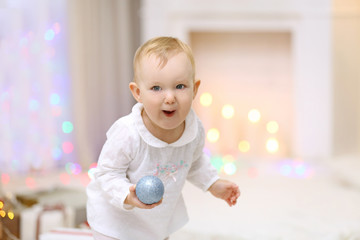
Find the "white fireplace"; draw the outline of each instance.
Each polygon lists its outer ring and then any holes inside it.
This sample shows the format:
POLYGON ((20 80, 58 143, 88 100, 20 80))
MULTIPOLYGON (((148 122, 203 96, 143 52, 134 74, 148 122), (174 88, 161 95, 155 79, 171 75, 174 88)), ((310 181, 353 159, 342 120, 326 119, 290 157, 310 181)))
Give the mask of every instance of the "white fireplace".
MULTIPOLYGON (((258 95, 256 106, 263 100, 264 115, 271 119, 277 111, 281 115, 279 125, 284 130, 282 140, 286 149, 285 155, 292 157, 320 158, 330 156, 332 152, 333 135, 332 124, 332 104, 331 33, 329 6, 329 1, 306 3, 302 1, 285 1, 281 4, 275 6, 266 1, 168 1, 158 0, 156 1, 144 1, 142 12, 142 37, 143 41, 152 37, 162 35, 176 36, 190 44, 201 45, 198 41, 202 38, 206 41, 206 37, 216 37, 220 42, 222 33, 225 39, 231 37, 231 33, 236 38, 243 39, 247 36, 257 38, 280 39, 284 44, 279 61, 284 61, 284 56, 288 58, 289 62, 282 62, 275 75, 278 79, 267 79, 265 74, 263 80, 259 74, 259 79, 250 79, 246 76, 239 76, 235 88, 239 88, 239 94, 233 102, 251 101, 241 96, 241 86, 252 89, 249 95, 258 95), (277 98, 282 103, 278 108, 274 105, 265 106, 269 101, 263 99, 264 95, 270 96, 275 93, 284 95, 277 98), (266 93, 267 88, 270 92, 266 93)), ((226 76, 218 76, 219 92, 223 85, 227 85, 226 76)), ((236 54, 229 57, 236 61, 241 61, 241 56, 236 59, 236 54)), ((205 66, 198 62, 202 75, 206 66, 205 66)), ((199 88, 205 88, 208 80, 202 79, 204 85, 199 88)), ((217 60, 220 66, 224 61, 214 59, 215 65, 217 60)), ((195 54, 204 50, 194 49, 195 54)), ((228 96, 224 90, 224 99, 228 96)), ((258 55, 261 50, 253 53, 258 55)), ((211 45, 211 40, 205 43, 211 45)), ((279 64, 275 64, 274 70, 279 64)), ((213 75, 209 71, 208 76, 213 75)))

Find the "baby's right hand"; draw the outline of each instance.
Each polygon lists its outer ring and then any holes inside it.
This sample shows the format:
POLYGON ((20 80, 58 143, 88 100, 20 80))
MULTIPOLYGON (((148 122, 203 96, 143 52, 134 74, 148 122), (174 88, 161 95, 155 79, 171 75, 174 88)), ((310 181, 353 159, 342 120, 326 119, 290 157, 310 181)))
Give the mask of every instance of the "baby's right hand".
POLYGON ((130 193, 129 193, 124 202, 126 204, 136 207, 144 209, 151 209, 161 204, 162 202, 162 198, 159 202, 152 204, 145 204, 143 203, 137 198, 135 190, 136 189, 136 185, 133 185, 129 187, 129 189, 130 193))

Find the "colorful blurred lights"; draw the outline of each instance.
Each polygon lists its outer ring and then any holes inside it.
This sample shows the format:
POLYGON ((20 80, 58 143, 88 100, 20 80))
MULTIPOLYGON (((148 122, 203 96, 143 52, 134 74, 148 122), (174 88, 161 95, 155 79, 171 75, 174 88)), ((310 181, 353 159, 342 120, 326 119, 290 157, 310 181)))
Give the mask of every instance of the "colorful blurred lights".
POLYGON ((218 156, 215 156, 211 158, 211 162, 214 167, 219 171, 217 172, 220 172, 223 166, 223 160, 222 158, 218 156))
POLYGON ((88 175, 90 179, 94 179, 95 176, 94 175, 96 171, 96 168, 90 168, 88 171, 88 175))
POLYGON ((50 96, 50 101, 51 105, 58 105, 60 102, 60 96, 58 94, 54 93, 50 96))
POLYGON ((90 179, 94 179, 97 166, 97 165, 96 161, 95 163, 92 163, 89 168, 88 172, 88 176, 90 179))
POLYGON ((47 30, 44 36, 45 40, 50 41, 54 39, 55 35, 55 31, 52 29, 48 29, 50 30, 47 30))
POLYGON ((266 128, 269 133, 273 134, 278 132, 279 128, 279 126, 277 122, 275 121, 271 121, 267 123, 266 128))
POLYGON ((10 182, 10 178, 9 174, 5 173, 1 174, 1 181, 3 185, 5 185, 9 183, 10 182))
POLYGON ((225 163, 233 163, 235 160, 233 156, 231 155, 227 155, 223 156, 223 161, 222 159, 223 163, 227 164, 225 163))
POLYGON ((212 100, 213 98, 211 94, 206 92, 207 93, 203 93, 200 97, 200 101, 201 105, 206 106, 210 106, 212 104, 212 100))
POLYGON ((304 175, 306 171, 306 167, 302 164, 299 164, 295 166, 295 172, 297 175, 302 176, 304 175))
POLYGON ((9 211, 8 213, 8 217, 11 221, 14 217, 14 213, 11 211, 9 211))
POLYGON ((63 132, 66 133, 71 133, 73 130, 73 124, 69 121, 65 121, 64 123, 63 121, 62 128, 63 132))
POLYGON ((67 154, 69 154, 73 152, 74 147, 72 143, 70 142, 64 142, 62 145, 63 152, 67 154))
POLYGON ((54 30, 55 34, 59 34, 61 30, 60 24, 57 22, 53 24, 52 29, 54 30))
POLYGON ((267 140, 266 144, 266 148, 268 152, 273 153, 277 152, 279 148, 279 144, 277 140, 278 139, 272 138, 271 138, 267 140))
POLYGON ((39 102, 36 100, 32 99, 31 101, 30 99, 29 106, 29 110, 34 111, 38 110, 39 108, 39 102))
POLYGON ((240 141, 240 143, 238 145, 239 150, 244 153, 248 152, 250 149, 250 143, 248 141, 244 140, 242 141, 240 141))
POLYGON ((61 115, 62 113, 62 108, 59 106, 53 106, 52 108, 52 112, 53 116, 56 116, 57 117, 61 115))
POLYGON ((285 176, 289 176, 290 175, 292 171, 292 167, 289 165, 285 164, 281 166, 280 170, 281 174, 285 176))
POLYGON ((224 105, 222 109, 222 116, 226 119, 231 119, 234 115, 234 107, 231 105, 224 105))
POLYGON ((214 143, 218 141, 220 136, 219 130, 215 128, 213 128, 209 130, 207 134, 207 137, 208 141, 214 143))
POLYGON ((261 117, 261 115, 259 111, 260 110, 254 109, 253 109, 249 111, 248 116, 249 121, 255 123, 259 121, 261 117))
POLYGON ((61 182, 65 185, 66 185, 70 184, 71 180, 71 176, 69 174, 65 173, 61 173, 59 177, 61 182))
POLYGON ((57 147, 52 150, 52 155, 53 159, 58 160, 61 158, 62 154, 62 152, 60 148, 57 147))
POLYGON ((231 175, 235 174, 235 173, 237 169, 234 163, 226 163, 224 166, 224 171, 227 175, 231 175))
POLYGON ((31 177, 27 177, 25 181, 26 184, 28 188, 33 189, 35 188, 36 184, 35 180, 31 177))
POLYGON ((66 162, 65 169, 68 174, 73 174, 77 175, 81 173, 82 169, 80 165, 77 163, 68 162, 67 164, 66 162))
POLYGON ((288 159, 280 163, 279 170, 280 174, 287 177, 306 178, 311 178, 315 173, 314 169, 308 166, 301 160, 292 159, 288 159))

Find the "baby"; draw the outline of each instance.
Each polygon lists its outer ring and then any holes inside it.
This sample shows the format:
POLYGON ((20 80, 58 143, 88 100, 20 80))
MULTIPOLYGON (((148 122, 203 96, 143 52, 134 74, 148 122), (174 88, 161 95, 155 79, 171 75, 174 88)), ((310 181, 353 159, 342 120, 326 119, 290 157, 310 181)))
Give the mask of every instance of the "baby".
POLYGON ((224 200, 231 206, 235 205, 240 193, 238 186, 234 183, 219 178, 216 170, 211 164, 209 159, 203 152, 205 137, 204 129, 200 121, 191 107, 200 85, 200 80, 195 80, 195 62, 190 47, 178 39, 170 37, 158 37, 148 41, 137 50, 134 59, 134 80, 129 86, 132 94, 138 103, 134 105, 130 114, 117 120, 107 133, 107 140, 100 155, 94 178, 87 188, 88 199, 87 210, 88 221, 94 233, 95 239, 146 240, 160 240, 167 239, 174 232, 181 228, 188 220, 185 204, 181 193, 186 179, 204 191, 208 191, 216 197, 224 200), (149 205, 142 203, 137 197, 135 191, 136 187, 135 183, 144 175, 152 175, 157 176, 164 182, 165 192, 163 199, 157 203, 149 205))

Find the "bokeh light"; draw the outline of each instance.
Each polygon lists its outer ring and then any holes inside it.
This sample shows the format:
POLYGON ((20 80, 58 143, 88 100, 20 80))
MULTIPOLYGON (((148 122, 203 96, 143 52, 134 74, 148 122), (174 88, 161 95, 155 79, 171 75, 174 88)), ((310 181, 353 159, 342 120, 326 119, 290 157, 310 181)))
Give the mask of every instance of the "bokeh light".
POLYGON ((225 174, 230 175, 234 175, 237 170, 237 168, 235 164, 235 159, 233 155, 228 154, 228 155, 223 156, 222 160, 223 166, 223 170, 225 174))
POLYGON ((223 156, 223 162, 224 164, 229 163, 233 163, 235 161, 235 157, 234 159, 233 155, 228 154, 228 155, 223 156))
POLYGON ((220 172, 223 166, 223 159, 221 157, 217 156, 213 156, 210 160, 211 160, 211 164, 219 171, 217 172, 220 172))
POLYGON ((33 189, 36 187, 36 183, 34 179, 31 177, 27 177, 25 181, 26 184, 28 188, 33 189))
POLYGON ((236 165, 235 164, 231 162, 232 163, 226 163, 224 166, 224 172, 228 175, 232 175, 236 173, 237 169, 236 165))
POLYGON ((62 112, 62 108, 59 106, 53 106, 52 109, 52 115, 55 117, 61 116, 62 112))
POLYGON ((39 102, 37 100, 33 99, 31 101, 30 99, 29 106, 29 110, 31 111, 35 111, 39 109, 39 102))
POLYGON ((63 152, 67 154, 69 154, 73 152, 74 147, 72 143, 70 142, 64 142, 62 145, 63 152))
POLYGON ((208 141, 214 143, 218 141, 220 137, 220 133, 218 129, 214 128, 212 128, 208 131, 207 136, 208 141))
POLYGON ((57 22, 53 24, 52 29, 53 29, 55 34, 59 34, 61 30, 61 27, 59 23, 57 22))
MULTIPOLYGON (((14 175, 21 174, 25 176, 29 173, 37 171, 45 174, 55 172, 64 167, 67 162, 74 161, 75 154, 65 155, 74 151, 73 131, 70 123, 64 123, 65 119, 71 123, 72 116, 70 94, 71 96, 71 80, 69 76, 68 58, 67 30, 61 28, 61 24, 66 18, 66 13, 67 4, 63 2, 51 1, 44 8, 40 8, 35 4, 29 4, 24 1, 19 1, 16 16, 17 21, 3 22, 7 27, 2 33, 0 47, 0 79, 7 79, 0 84, 0 130, 1 134, 0 141, 0 153, 2 162, 1 169, 1 183, 4 185, 12 182, 8 174, 14 175), (37 16, 42 15, 45 10, 46 16, 39 22, 37 16), (56 136, 60 140, 56 142, 53 140, 56 136), (44 24, 47 28, 43 29, 44 24)), ((29 177, 23 185, 29 187, 36 187, 35 181, 29 177)))
POLYGON ((65 185, 69 185, 71 181, 71 176, 67 173, 61 173, 59 177, 60 181, 65 185))
POLYGON ((62 129, 64 133, 71 133, 73 130, 73 124, 69 121, 64 121, 62 125, 62 129))
POLYGON ((200 101, 201 105, 206 106, 206 107, 211 105, 212 103, 213 98, 211 94, 207 92, 205 93, 203 93, 200 97, 200 101))
POLYGON ((203 152, 209 157, 211 157, 211 150, 208 148, 204 147, 203 152))
POLYGON ((13 212, 11 211, 10 210, 7 214, 9 219, 11 220, 14 219, 14 215, 15 216, 13 212))
POLYGON ((67 164, 66 162, 65 169, 68 174, 73 174, 77 175, 81 173, 82 172, 82 168, 81 167, 78 163, 68 162, 67 164))
POLYGON ((10 182, 10 178, 9 174, 5 173, 1 174, 1 181, 3 185, 5 185, 9 183, 10 182))
POLYGON ((285 159, 278 164, 278 170, 280 174, 286 177, 301 178, 310 178, 314 176, 315 172, 315 171, 312 167, 308 166, 305 162, 300 159, 285 159))
POLYGON ((305 173, 306 169, 304 164, 299 164, 295 165, 295 173, 299 176, 303 176, 305 173))
POLYGON ((254 123, 259 122, 260 118, 261 118, 261 114, 260 114, 259 110, 255 109, 253 109, 249 111, 248 116, 249 121, 254 123))
POLYGON ((235 111, 233 106, 231 105, 224 105, 222 109, 222 116, 226 119, 231 119, 234 115, 235 111))
POLYGON ((60 96, 58 94, 55 93, 51 94, 50 99, 51 106, 52 105, 58 105, 60 102, 60 96))
POLYGON ((97 164, 98 163, 92 163, 89 168, 88 173, 88 175, 90 179, 94 179, 94 175, 96 170, 97 164))
POLYGON ((62 154, 62 150, 58 147, 54 148, 53 147, 51 154, 53 158, 53 159, 57 160, 61 159, 62 154))
POLYGON ((283 165, 282 165, 280 169, 280 173, 285 176, 289 176, 292 172, 292 168, 291 165, 285 164, 283 165))
POLYGON ((242 141, 240 141, 238 145, 238 150, 239 148, 240 152, 247 153, 245 152, 249 152, 250 148, 250 143, 248 141, 244 140, 242 141))
POLYGON ((47 30, 44 36, 44 39, 48 41, 50 41, 54 39, 55 35, 55 31, 52 29, 48 29, 50 30, 47 30))
POLYGON ((279 149, 279 145, 278 140, 274 138, 271 138, 267 140, 266 144, 266 148, 268 152, 273 153, 277 152, 279 149))
POLYGON ((271 121, 267 123, 266 128, 269 133, 273 134, 278 132, 279 128, 279 126, 277 122, 275 121, 271 121))

